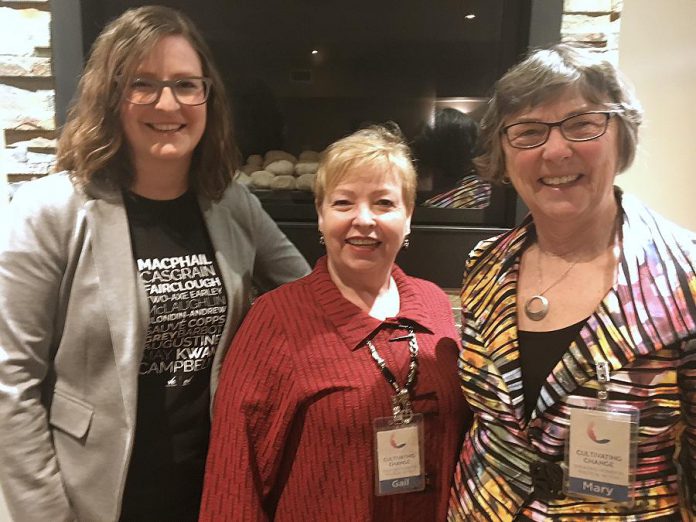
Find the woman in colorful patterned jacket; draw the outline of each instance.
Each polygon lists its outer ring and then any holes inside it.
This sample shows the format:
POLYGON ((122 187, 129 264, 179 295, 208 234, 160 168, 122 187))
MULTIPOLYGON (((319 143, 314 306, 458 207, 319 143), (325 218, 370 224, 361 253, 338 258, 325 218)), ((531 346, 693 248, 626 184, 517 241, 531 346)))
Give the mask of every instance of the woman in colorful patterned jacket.
POLYGON ((475 416, 461 452, 450 502, 450 521, 589 520, 613 521, 682 520, 694 512, 696 433, 696 236, 664 219, 614 186, 615 176, 629 167, 635 154, 642 109, 618 71, 600 56, 579 48, 561 44, 533 52, 499 81, 482 124, 482 156, 476 159, 480 175, 493 181, 511 182, 531 214, 512 231, 477 245, 467 263, 462 296, 463 318, 463 348, 459 363, 463 389, 475 416))

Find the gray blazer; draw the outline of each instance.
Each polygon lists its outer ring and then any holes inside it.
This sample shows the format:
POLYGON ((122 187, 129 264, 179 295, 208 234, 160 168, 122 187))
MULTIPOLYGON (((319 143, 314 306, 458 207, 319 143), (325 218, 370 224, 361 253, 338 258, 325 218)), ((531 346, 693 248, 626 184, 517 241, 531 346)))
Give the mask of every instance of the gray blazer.
MULTIPOLYGON (((0 481, 11 513, 17 522, 78 520, 83 521, 117 521, 134 437, 138 375, 149 315, 147 298, 133 258, 126 215, 120 191, 103 191, 89 195, 75 189, 65 172, 34 181, 21 188, 11 203, 10 222, 0 247, 0 481)), ((248 308, 252 282, 264 289, 305 275, 310 267, 261 207, 257 199, 235 181, 220 202, 199 199, 224 282, 228 303, 227 322, 213 362, 211 389, 215 389, 222 360, 233 335, 248 308)))

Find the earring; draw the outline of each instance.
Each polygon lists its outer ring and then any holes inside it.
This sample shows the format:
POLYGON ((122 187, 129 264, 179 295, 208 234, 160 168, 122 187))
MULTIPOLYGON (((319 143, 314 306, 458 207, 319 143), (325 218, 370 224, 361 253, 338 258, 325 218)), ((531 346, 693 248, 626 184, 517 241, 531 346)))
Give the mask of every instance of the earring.
POLYGON ((410 238, 407 236, 403 239, 402 248, 403 250, 407 250, 409 248, 410 244, 410 238))
POLYGON ((324 236, 322 232, 320 232, 319 235, 319 243, 321 246, 325 246, 325 240, 324 236))
POLYGON ((511 181, 509 177, 508 176, 504 176, 501 181, 503 185, 510 185, 511 183, 511 181))

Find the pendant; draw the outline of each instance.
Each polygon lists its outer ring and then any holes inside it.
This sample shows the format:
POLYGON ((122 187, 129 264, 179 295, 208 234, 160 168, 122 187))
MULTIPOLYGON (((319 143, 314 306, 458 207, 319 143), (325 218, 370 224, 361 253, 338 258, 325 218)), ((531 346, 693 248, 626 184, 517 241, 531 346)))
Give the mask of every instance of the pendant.
POLYGON ((536 321, 540 321, 544 319, 548 313, 549 305, 548 299, 541 295, 533 295, 526 303, 524 308, 526 316, 531 320, 536 321))

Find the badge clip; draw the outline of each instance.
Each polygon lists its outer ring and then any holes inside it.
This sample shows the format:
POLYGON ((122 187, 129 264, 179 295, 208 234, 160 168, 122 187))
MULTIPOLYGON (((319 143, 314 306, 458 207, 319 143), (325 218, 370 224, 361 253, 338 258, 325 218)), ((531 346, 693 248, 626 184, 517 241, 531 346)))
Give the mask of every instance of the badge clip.
POLYGON ((597 394, 597 398, 601 401, 606 401, 608 398, 607 384, 609 383, 610 379, 610 374, 609 365, 607 361, 595 361, 597 377, 599 385, 599 387, 597 394))
POLYGON ((410 342, 414 337, 414 335, 412 331, 404 335, 400 336, 387 340, 390 342, 395 342, 404 340, 408 340, 410 342))

